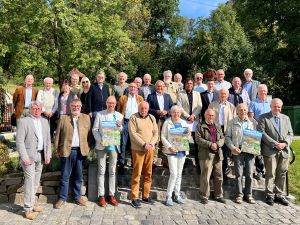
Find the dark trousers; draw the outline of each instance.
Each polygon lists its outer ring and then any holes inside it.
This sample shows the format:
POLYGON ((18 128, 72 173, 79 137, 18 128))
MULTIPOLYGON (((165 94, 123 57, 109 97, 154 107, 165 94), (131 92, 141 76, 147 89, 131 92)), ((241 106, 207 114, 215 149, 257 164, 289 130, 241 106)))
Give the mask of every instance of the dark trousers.
POLYGON ((195 132, 191 132, 192 137, 194 142, 194 152, 195 162, 196 166, 200 168, 199 165, 198 150, 199 152, 198 147, 198 145, 196 143, 195 136, 195 132))
POLYGON ((123 129, 121 139, 121 144, 120 153, 118 159, 118 163, 119 167, 124 167, 125 161, 126 149, 130 149, 130 139, 129 135, 128 126, 129 120, 125 119, 124 120, 123 129))
POLYGON ((81 198, 81 190, 83 178, 82 172, 83 168, 83 162, 85 158, 81 153, 79 148, 78 150, 71 150, 69 157, 61 157, 61 173, 60 188, 59 199, 66 201, 68 196, 69 181, 70 179, 71 174, 72 174, 71 181, 73 184, 74 199, 77 200, 81 198))
POLYGON ((261 155, 259 155, 255 157, 255 165, 257 174, 262 174, 263 176, 264 172, 264 165, 263 156, 261 155))
MULTIPOLYGON (((223 158, 224 158, 222 162, 222 166, 223 176, 225 179, 225 174, 228 167, 228 157, 230 156, 230 152, 228 151, 230 151, 226 145, 225 143, 222 148, 223 154, 223 158)), ((224 130, 224 126, 221 126, 223 134, 225 134, 224 130)))

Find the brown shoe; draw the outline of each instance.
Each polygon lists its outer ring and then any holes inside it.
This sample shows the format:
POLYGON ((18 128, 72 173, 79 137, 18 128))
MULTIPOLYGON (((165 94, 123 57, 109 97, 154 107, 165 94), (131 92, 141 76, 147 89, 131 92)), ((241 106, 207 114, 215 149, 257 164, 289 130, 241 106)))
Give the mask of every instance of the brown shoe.
POLYGON ((37 207, 33 207, 33 212, 42 212, 44 209, 42 207, 36 206, 37 207))
POLYGON ((61 207, 65 202, 61 199, 59 199, 55 204, 55 209, 60 209, 61 207))
POLYGON ((79 199, 75 201, 77 205, 82 206, 86 206, 87 204, 87 203, 82 197, 80 198, 79 199))
POLYGON ((114 196, 109 196, 109 200, 111 204, 111 205, 116 206, 118 205, 118 202, 114 196))
POLYGON ((100 196, 99 200, 99 204, 101 207, 105 207, 107 204, 107 203, 105 199, 105 197, 101 196, 100 196))
POLYGON ((35 218, 35 216, 32 211, 25 211, 25 218, 29 219, 30 220, 34 220, 35 218))

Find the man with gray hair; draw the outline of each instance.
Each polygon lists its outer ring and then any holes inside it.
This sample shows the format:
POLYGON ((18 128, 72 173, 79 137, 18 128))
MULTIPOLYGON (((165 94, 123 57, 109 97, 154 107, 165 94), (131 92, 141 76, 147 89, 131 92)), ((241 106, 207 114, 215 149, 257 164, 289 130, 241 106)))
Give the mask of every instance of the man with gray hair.
POLYGON ((282 100, 278 98, 273 98, 270 105, 272 111, 261 115, 258 125, 258 129, 263 133, 261 144, 261 151, 264 158, 264 162, 266 169, 265 184, 266 200, 266 204, 273 205, 274 201, 286 206, 290 203, 284 198, 283 193, 286 178, 286 174, 288 170, 289 158, 291 141, 292 143, 293 132, 291 124, 289 117, 281 113, 282 106, 283 104, 282 100))
POLYGON ((36 101, 30 102, 29 108, 30 116, 26 117, 20 119, 18 123, 16 135, 16 143, 17 149, 20 155, 21 165, 24 171, 24 175, 25 179, 24 184, 24 200, 25 218, 32 220, 36 217, 33 212, 40 212, 44 210, 42 208, 35 205, 35 196, 38 188, 40 184, 40 179, 43 167, 43 163, 48 164, 50 163, 51 155, 51 145, 50 130, 48 122, 45 118, 41 117, 42 109, 42 104, 36 101))
POLYGON ((18 119, 21 117, 25 117, 29 115, 30 115, 29 110, 29 106, 31 102, 32 101, 36 100, 36 98, 38 91, 35 87, 33 89, 34 79, 33 75, 29 74, 25 77, 25 82, 24 86, 18 86, 15 91, 13 95, 13 104, 14 106, 16 119, 18 119))
POLYGON ((219 90, 224 88, 229 89, 231 86, 230 82, 229 82, 225 80, 224 81, 225 75, 225 73, 223 69, 220 69, 216 71, 217 79, 215 82, 214 86, 217 91, 219 91, 219 90))
POLYGON ((179 89, 178 84, 172 81, 172 72, 169 70, 165 71, 164 70, 163 76, 163 80, 165 85, 164 92, 170 95, 171 98, 173 103, 176 104, 177 100, 177 96, 179 92, 179 89))
POLYGON ((152 83, 151 85, 151 75, 149 74, 145 74, 143 77, 143 81, 144 83, 140 89, 142 93, 142 98, 143 96, 144 100, 147 100, 149 94, 151 94, 155 92, 155 87, 152 83))
POLYGON ((50 125, 50 131, 51 139, 52 141, 54 137, 55 125, 57 119, 57 115, 56 113, 58 106, 58 99, 59 93, 53 88, 52 87, 53 83, 53 79, 47 76, 44 80, 44 89, 39 91, 37 95, 37 101, 41 102, 43 106, 42 109, 42 115, 49 121, 50 125))
MULTIPOLYGON (((257 98, 251 101, 248 114, 250 118, 254 118, 257 121, 259 121, 260 116, 265 113, 267 113, 271 111, 270 104, 270 100, 267 99, 268 89, 266 85, 261 83, 258 87, 258 93, 257 98)), ((256 174, 254 174, 254 178, 258 180, 262 179, 264 175, 264 167, 263 156, 259 155, 255 157, 255 160, 256 174)))
POLYGON ((260 82, 252 79, 253 73, 254 72, 250 69, 246 69, 244 72, 245 81, 244 81, 242 86, 247 92, 249 96, 250 100, 255 100, 257 96, 258 90, 258 86, 259 88, 260 82))

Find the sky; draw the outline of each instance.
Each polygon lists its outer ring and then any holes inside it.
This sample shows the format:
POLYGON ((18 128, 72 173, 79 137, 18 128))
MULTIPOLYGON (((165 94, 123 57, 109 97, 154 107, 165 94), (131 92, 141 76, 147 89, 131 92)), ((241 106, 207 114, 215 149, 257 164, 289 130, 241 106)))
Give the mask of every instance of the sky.
POLYGON ((227 0, 180 0, 180 15, 185 16, 186 16, 189 18, 196 18, 201 16, 206 17, 207 17, 210 15, 210 11, 216 9, 219 4, 227 2, 227 0))

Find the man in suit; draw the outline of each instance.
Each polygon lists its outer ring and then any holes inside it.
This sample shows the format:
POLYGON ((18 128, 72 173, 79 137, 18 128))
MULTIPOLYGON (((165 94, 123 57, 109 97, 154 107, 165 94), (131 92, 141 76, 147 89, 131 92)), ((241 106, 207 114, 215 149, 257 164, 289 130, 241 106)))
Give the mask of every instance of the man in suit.
MULTIPOLYGON (((182 107, 183 111, 182 114, 182 118, 188 121, 188 123, 193 124, 193 127, 196 128, 197 125, 199 121, 199 116, 201 111, 202 105, 201 98, 199 92, 195 91, 193 91, 194 83, 193 79, 188 77, 185 81, 185 90, 179 93, 177 100, 177 105, 181 107, 182 107)), ((196 166, 198 171, 200 171, 198 155, 198 145, 196 144, 195 137, 195 129, 192 129, 191 128, 191 132, 194 142, 194 153, 196 166)))
POLYGON ((155 87, 152 83, 151 85, 151 75, 149 74, 145 74, 143 77, 143 81, 144 83, 140 89, 142 93, 142 98, 143 96, 144 100, 147 100, 149 94, 151 94, 155 92, 155 87))
POLYGON ((258 91, 258 87, 260 84, 260 82, 256 80, 252 80, 253 72, 251 69, 246 69, 244 72, 245 81, 242 86, 243 86, 243 90, 244 88, 247 92, 251 101, 256 99, 258 91))
POLYGON ((50 163, 51 155, 51 147, 50 128, 48 122, 45 118, 41 117, 42 109, 42 104, 38 102, 34 101, 30 103, 29 108, 30 116, 26 117, 20 119, 17 127, 16 138, 16 143, 17 149, 20 155, 21 165, 24 171, 24 175, 25 179, 24 184, 24 200, 25 218, 32 220, 36 217, 33 212, 40 212, 44 210, 42 208, 35 205, 35 195, 39 185, 43 166, 43 163, 48 164, 50 163))
POLYGON ((160 160, 158 160, 158 152, 160 157, 164 162, 167 162, 167 159, 163 153, 162 155, 162 145, 160 137, 161 131, 162 126, 165 120, 168 116, 168 114, 173 104, 172 100, 169 94, 164 93, 165 84, 162 80, 158 80, 155 85, 156 89, 156 92, 148 96, 147 101, 149 104, 149 113, 153 115, 155 117, 158 127, 158 142, 157 142, 154 154, 154 163, 157 167, 162 165, 160 160))
POLYGON ((30 115, 29 110, 29 106, 32 101, 36 100, 37 94, 38 94, 38 90, 34 88, 33 87, 34 79, 33 75, 30 74, 26 76, 25 81, 25 85, 23 86, 18 86, 15 91, 13 95, 13 103, 15 111, 16 118, 18 119, 22 117, 25 117, 30 115))
POLYGON ((81 196, 81 189, 83 177, 82 173, 83 167, 83 162, 89 152, 90 148, 88 144, 88 141, 91 133, 90 128, 90 119, 88 115, 80 113, 82 105, 80 99, 73 99, 70 104, 71 110, 71 115, 63 115, 60 117, 56 131, 54 146, 56 150, 57 156, 60 157, 61 163, 61 169, 60 192, 58 198, 59 198, 55 205, 55 208, 59 209, 64 203, 67 199, 68 196, 69 180, 72 173, 74 183, 73 186, 74 197, 75 201, 78 205, 85 206, 86 204, 85 200, 81 196))
POLYGON ((203 121, 204 119, 204 114, 208 107, 210 103, 218 99, 218 92, 214 90, 214 79, 210 78, 212 79, 208 79, 207 84, 207 90, 203 92, 199 95, 201 95, 202 108, 201 109, 201 117, 203 121))
POLYGON ((130 143, 130 139, 128 131, 128 125, 131 115, 138 112, 138 105, 143 101, 143 97, 139 95, 135 94, 137 93, 137 85, 134 83, 130 83, 128 87, 129 91, 129 93, 122 95, 119 99, 117 106, 117 111, 123 115, 124 119, 123 130, 121 140, 121 147, 119 156, 118 161, 118 170, 119 174, 123 174, 124 172, 126 150, 130 143))
POLYGON ((262 131, 263 133, 261 144, 261 148, 262 154, 264 158, 264 162, 266 170, 265 181, 266 203, 270 205, 274 205, 274 200, 279 203, 286 206, 290 203, 284 198, 283 193, 286 175, 288 169, 290 150, 290 145, 292 141, 293 132, 290 120, 288 116, 281 114, 281 111, 283 103, 281 99, 277 98, 273 98, 270 105, 271 109, 271 112, 261 115, 258 126, 258 130, 262 131))

